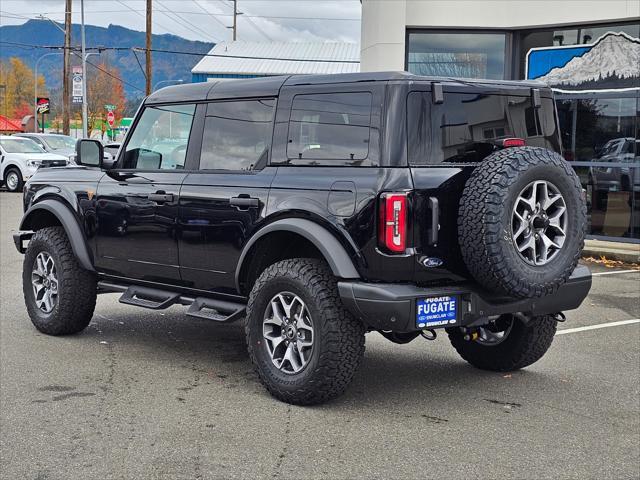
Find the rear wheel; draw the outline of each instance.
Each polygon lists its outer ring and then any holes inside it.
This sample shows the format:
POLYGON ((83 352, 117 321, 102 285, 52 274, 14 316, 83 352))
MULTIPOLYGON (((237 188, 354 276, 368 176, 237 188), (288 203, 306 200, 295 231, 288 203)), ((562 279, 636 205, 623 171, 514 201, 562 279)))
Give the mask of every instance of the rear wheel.
POLYGON ((251 292, 247 308, 246 331, 248 350, 261 382, 273 396, 288 403, 306 405, 322 403, 338 396, 345 391, 361 362, 364 352, 364 326, 343 307, 337 289, 336 281, 331 272, 323 262, 313 259, 292 259, 278 262, 269 267, 260 275, 251 292))
POLYGON ((23 185, 22 175, 18 169, 14 168, 11 168, 6 171, 4 181, 8 191, 13 192, 17 192, 21 190, 23 185))
POLYGON ((81 268, 74 255, 63 227, 48 227, 37 231, 30 240, 26 251, 23 266, 23 291, 25 302, 31 321, 38 330, 49 335, 65 335, 80 332, 89 324, 95 307, 97 290, 97 282, 94 274, 81 268))
POLYGON ((517 370, 531 365, 542 357, 550 347, 556 332, 557 321, 551 316, 540 316, 529 319, 526 323, 514 315, 503 315, 487 325, 473 329, 466 329, 456 328, 448 330, 449 339, 456 350, 462 358, 474 366, 481 369, 501 372, 517 370))

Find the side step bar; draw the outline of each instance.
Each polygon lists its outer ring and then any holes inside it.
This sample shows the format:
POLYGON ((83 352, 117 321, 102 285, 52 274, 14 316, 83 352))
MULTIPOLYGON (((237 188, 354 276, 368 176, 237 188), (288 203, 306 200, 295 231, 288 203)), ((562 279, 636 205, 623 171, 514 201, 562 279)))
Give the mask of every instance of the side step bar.
POLYGON ((245 316, 246 308, 245 304, 211 298, 186 296, 179 293, 135 285, 127 286, 107 281, 98 281, 99 293, 118 292, 123 292, 119 300, 122 303, 157 310, 165 309, 175 304, 185 305, 189 307, 186 314, 192 317, 224 323, 229 323, 237 320, 245 316))

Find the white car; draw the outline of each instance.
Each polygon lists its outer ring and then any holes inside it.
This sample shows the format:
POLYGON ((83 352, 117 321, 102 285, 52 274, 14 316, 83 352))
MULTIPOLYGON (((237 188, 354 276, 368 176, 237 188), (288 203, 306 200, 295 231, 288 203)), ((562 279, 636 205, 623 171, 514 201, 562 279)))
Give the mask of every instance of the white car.
POLYGON ((38 168, 45 167, 67 166, 70 163, 68 157, 56 154, 48 153, 31 139, 14 136, 0 136, 0 180, 6 187, 11 192, 21 191, 24 182, 34 175, 38 168))

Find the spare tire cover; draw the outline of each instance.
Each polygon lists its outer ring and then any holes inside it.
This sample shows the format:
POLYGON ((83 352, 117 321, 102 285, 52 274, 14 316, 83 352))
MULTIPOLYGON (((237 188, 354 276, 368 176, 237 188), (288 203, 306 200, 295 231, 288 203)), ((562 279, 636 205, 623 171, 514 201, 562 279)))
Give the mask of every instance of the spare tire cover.
POLYGON ((495 292, 516 297, 539 297, 556 291, 569 277, 577 264, 583 247, 586 221, 586 208, 579 179, 568 163, 558 154, 540 147, 518 147, 494 152, 476 167, 466 183, 459 205, 458 232, 463 259, 472 276, 483 286, 495 292))

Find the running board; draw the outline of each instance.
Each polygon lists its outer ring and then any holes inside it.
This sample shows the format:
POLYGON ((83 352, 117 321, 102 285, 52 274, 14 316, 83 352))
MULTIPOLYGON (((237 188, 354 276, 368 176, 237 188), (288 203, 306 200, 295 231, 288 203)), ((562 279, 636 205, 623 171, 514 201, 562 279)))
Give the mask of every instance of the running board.
POLYGON ((120 303, 156 310, 165 309, 175 304, 181 304, 189 307, 186 314, 191 317, 224 323, 229 323, 244 317, 246 313, 246 304, 212 298, 187 296, 179 293, 135 285, 123 285, 108 281, 98 281, 98 293, 121 292, 120 303))
POLYGON ((180 296, 179 294, 146 287, 136 286, 130 286, 119 299, 120 303, 122 303, 157 310, 165 309, 174 304, 179 300, 180 296))
POLYGON ((215 321, 223 323, 229 323, 241 318, 245 315, 246 308, 244 305, 226 301, 199 297, 195 299, 188 309, 186 314, 193 317, 215 321))

